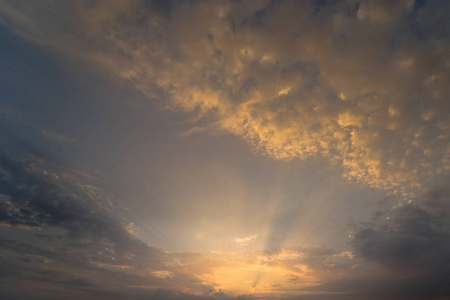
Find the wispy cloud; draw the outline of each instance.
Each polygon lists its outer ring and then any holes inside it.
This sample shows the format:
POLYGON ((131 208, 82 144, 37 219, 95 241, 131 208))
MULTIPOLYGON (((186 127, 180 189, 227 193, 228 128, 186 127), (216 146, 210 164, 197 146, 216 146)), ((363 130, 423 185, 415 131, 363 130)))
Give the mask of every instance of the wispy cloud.
POLYGON ((234 241, 238 246, 245 246, 247 245, 258 237, 258 236, 256 233, 255 235, 251 235, 246 237, 240 238, 235 238, 234 241))

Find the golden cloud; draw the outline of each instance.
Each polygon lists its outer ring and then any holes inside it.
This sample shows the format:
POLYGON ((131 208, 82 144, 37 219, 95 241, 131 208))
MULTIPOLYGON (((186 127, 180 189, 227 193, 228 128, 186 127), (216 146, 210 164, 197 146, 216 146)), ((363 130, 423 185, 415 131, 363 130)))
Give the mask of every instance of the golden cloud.
MULTIPOLYGON (((342 2, 333 7, 321 8, 305 2, 209 2, 179 3, 173 5, 169 17, 149 9, 139 1, 120 2, 100 1, 94 5, 75 4, 68 19, 76 30, 69 36, 48 25, 47 20, 22 7, 20 11, 4 3, 0 10, 24 36, 86 58, 104 66, 116 75, 130 81, 141 91, 164 107, 191 113, 199 128, 226 130, 247 140, 257 149, 277 159, 287 159, 323 156, 342 168, 345 177, 378 188, 399 188, 419 186, 423 181, 449 170, 449 136, 450 124, 448 100, 449 94, 450 64, 448 40, 436 39, 433 26, 425 21, 428 15, 440 18, 426 3, 417 15, 412 15, 412 1, 398 1, 393 4, 342 2), (413 29, 405 25, 405 17, 414 18, 424 37, 420 39, 413 29)), ((52 15, 53 22, 63 22, 52 15)))

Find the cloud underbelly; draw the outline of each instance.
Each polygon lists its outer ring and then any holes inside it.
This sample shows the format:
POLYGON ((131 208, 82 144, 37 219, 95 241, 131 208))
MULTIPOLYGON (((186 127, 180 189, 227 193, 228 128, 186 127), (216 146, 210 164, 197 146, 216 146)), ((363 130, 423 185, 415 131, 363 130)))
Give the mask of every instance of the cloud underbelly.
POLYGON ((448 39, 439 38, 435 33, 443 31, 438 24, 446 22, 433 6, 427 6, 418 14, 410 1, 400 1, 390 6, 374 3, 353 4, 348 2, 321 9, 308 2, 261 2, 246 3, 217 2, 213 5, 198 2, 191 4, 181 3, 171 8, 170 16, 146 9, 138 2, 111 5, 101 2, 88 9, 80 4, 74 4, 73 17, 78 28, 71 35, 65 34, 63 44, 58 29, 45 27, 44 17, 31 14, 15 19, 27 37, 36 39, 36 31, 45 32, 47 37, 39 36, 41 41, 102 65, 114 74, 129 81, 138 89, 164 107, 188 113, 192 118, 195 128, 227 131, 244 138, 257 149, 277 159, 303 158, 320 155, 340 166, 345 177, 377 188, 415 187, 437 174, 447 172, 450 167, 449 132, 450 128, 448 99, 449 95, 450 64, 448 39), (436 18, 436 22, 429 24, 425 15, 436 18))

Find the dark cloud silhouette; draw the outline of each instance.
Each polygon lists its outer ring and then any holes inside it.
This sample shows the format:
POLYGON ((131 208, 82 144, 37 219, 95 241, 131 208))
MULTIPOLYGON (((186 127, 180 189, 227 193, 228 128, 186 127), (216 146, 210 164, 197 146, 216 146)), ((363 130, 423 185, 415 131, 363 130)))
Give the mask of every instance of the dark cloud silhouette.
POLYGON ((148 300, 206 300, 218 299, 227 300, 252 300, 257 298, 250 296, 244 295, 233 297, 226 296, 222 293, 215 293, 215 295, 209 296, 201 296, 183 293, 172 291, 173 290, 158 289, 153 295, 149 296, 148 300))
POLYGON ((41 224, 33 220, 34 218, 32 212, 28 208, 20 209, 17 208, 8 201, 0 201, 0 225, 13 227, 33 229, 31 228, 41 228, 41 224))
POLYGON ((134 243, 124 228, 124 224, 104 211, 108 210, 96 200, 95 190, 91 190, 87 187, 79 186, 80 182, 70 182, 55 173, 50 172, 32 162, 22 158, 16 158, 7 154, 1 154, 0 159, 1 170, 0 175, 0 193, 10 198, 10 202, 4 202, 3 207, 9 209, 10 224, 27 221, 36 226, 57 226, 68 230, 68 237, 75 242, 79 242, 89 240, 92 244, 101 240, 106 240, 114 244, 117 249, 121 249, 126 245, 133 245, 134 243), (10 208, 14 205, 14 209, 10 208))
MULTIPOLYGON (((163 252, 136 239, 126 230, 126 223, 111 214, 111 208, 107 201, 101 201, 94 187, 77 180, 64 178, 61 174, 53 172, 27 157, 1 153, 0 158, 0 192, 3 198, 0 204, 0 221, 3 226, 16 227, 23 229, 33 229, 37 228, 58 234, 36 234, 37 238, 45 241, 36 243, 25 243, 20 241, 21 232, 16 233, 15 239, 5 238, 0 239, 0 253, 3 261, 1 277, 20 282, 26 280, 37 281, 45 281, 45 285, 54 285, 66 290, 68 285, 80 289, 98 287, 99 291, 105 288, 105 283, 117 282, 119 287, 124 287, 122 283, 145 285, 153 280, 163 285, 160 279, 148 274, 146 276, 128 273, 122 270, 145 268, 151 269, 164 267, 164 256, 163 252), (54 241, 47 246, 38 246, 42 244, 48 244, 49 239, 54 241), (84 274, 80 277, 74 276, 75 273, 84 274), (70 271, 64 270, 65 266, 69 266, 70 271)), ((43 298, 55 298, 47 295, 43 298)))
POLYGON ((318 295, 306 295, 294 299, 369 299, 373 300, 378 299, 392 300, 397 299, 448 299, 447 278, 439 278, 435 279, 425 278, 413 278, 394 276, 384 276, 362 276, 358 279, 354 278, 349 280, 338 280, 329 282, 325 284, 310 288, 304 289, 307 291, 319 293, 318 295), (434 290, 438 285, 440 290, 434 290))
POLYGON ((352 243, 355 247, 356 253, 368 259, 378 262, 388 268, 407 270, 450 271, 450 262, 444 259, 446 254, 450 252, 450 192, 448 188, 441 187, 432 189, 419 196, 417 200, 410 204, 406 204, 394 209, 386 222, 380 225, 362 229, 356 233, 352 243))
POLYGON ((450 297, 450 288, 448 284, 450 280, 450 262, 447 257, 450 252, 450 189, 446 187, 436 187, 426 191, 409 204, 405 204, 393 209, 387 220, 381 224, 373 224, 360 229, 355 235, 351 243, 354 247, 357 256, 377 263, 384 268, 390 271, 396 285, 389 284, 391 290, 404 297, 430 298, 435 297, 450 297))

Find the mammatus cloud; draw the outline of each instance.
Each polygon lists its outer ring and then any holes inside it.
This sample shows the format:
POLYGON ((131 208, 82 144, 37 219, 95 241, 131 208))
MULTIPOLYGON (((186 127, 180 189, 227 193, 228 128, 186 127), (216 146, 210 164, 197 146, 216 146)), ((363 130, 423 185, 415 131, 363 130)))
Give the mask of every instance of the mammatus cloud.
POLYGON ((326 157, 341 167, 345 176, 371 186, 383 188, 399 188, 419 186, 423 181, 450 168, 448 87, 450 63, 448 37, 449 23, 446 12, 450 10, 448 2, 407 0, 392 2, 343 1, 325 6, 316 1, 256 1, 203 3, 173 2, 162 6, 159 1, 75 2, 62 6, 57 2, 51 3, 48 12, 35 10, 33 1, 19 5, 7 1, 1 5, 2 23, 13 27, 24 36, 42 44, 54 46, 102 65, 118 76, 130 81, 141 91, 164 107, 189 112, 197 122, 241 136, 263 152, 280 159, 304 158, 318 155, 326 157), (57 15, 48 13, 57 10, 62 12, 57 15), (71 28, 70 34, 60 28, 71 28))

